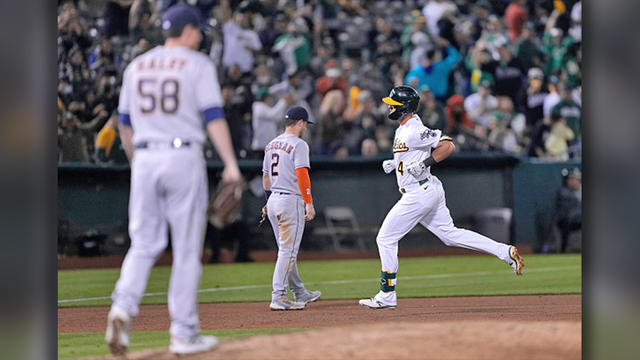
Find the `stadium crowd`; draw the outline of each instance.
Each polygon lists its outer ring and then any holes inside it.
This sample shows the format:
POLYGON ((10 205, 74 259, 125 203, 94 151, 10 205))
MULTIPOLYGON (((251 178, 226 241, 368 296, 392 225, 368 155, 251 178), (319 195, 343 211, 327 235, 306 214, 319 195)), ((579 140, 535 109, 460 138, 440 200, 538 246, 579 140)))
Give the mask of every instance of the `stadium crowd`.
MULTIPOLYGON (((342 158, 352 156, 376 157, 378 153, 390 153, 396 124, 385 116, 387 106, 380 101, 395 86, 408 83, 420 92, 422 99, 418 112, 427 127, 440 129, 455 139, 458 151, 500 151, 513 154, 559 160, 581 157, 581 2, 573 0, 411 0, 399 1, 357 0, 190 0, 202 13, 203 22, 210 26, 200 48, 217 64, 227 120, 238 158, 261 158, 264 145, 281 131, 284 112, 288 106, 296 104, 309 108, 316 124, 306 136, 313 154, 342 158)), ((123 69, 134 57, 162 43, 161 17, 164 10, 179 0, 137 0, 101 1, 58 1, 58 145, 60 161, 108 163, 127 162, 117 138, 117 103, 123 69)), ((207 156, 216 157, 211 147, 206 149, 207 156)))

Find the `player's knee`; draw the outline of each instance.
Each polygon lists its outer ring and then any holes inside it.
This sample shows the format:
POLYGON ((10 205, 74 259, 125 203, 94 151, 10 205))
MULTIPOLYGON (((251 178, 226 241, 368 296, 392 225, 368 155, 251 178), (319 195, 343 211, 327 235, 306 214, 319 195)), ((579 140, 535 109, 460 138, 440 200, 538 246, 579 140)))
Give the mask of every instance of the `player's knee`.
POLYGON ((376 238, 376 242, 378 247, 381 248, 388 248, 392 247, 393 244, 392 239, 391 239, 387 236, 382 236, 378 235, 376 238))
POLYGON ((456 246, 459 244, 456 240, 456 233, 458 229, 454 227, 441 227, 437 230, 436 234, 441 241, 447 246, 456 246))

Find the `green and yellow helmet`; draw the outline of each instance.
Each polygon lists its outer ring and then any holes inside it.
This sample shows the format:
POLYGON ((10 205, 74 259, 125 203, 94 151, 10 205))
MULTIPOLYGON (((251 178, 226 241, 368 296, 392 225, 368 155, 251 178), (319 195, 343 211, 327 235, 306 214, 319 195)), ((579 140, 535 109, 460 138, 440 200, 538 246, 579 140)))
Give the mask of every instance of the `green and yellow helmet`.
POLYGON ((383 102, 394 107, 394 109, 388 115, 389 119, 396 120, 403 118, 407 114, 416 112, 420 100, 420 96, 416 90, 410 86, 402 85, 393 88, 390 93, 389 96, 382 99, 383 102))

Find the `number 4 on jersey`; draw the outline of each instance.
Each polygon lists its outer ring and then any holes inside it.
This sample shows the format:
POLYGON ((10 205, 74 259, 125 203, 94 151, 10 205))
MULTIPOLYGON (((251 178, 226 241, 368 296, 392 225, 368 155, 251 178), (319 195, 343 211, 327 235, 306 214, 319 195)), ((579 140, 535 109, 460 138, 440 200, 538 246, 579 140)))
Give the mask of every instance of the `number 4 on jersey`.
POLYGON ((398 164, 398 169, 397 167, 398 172, 402 175, 400 176, 404 176, 404 168, 403 161, 401 161, 398 164))

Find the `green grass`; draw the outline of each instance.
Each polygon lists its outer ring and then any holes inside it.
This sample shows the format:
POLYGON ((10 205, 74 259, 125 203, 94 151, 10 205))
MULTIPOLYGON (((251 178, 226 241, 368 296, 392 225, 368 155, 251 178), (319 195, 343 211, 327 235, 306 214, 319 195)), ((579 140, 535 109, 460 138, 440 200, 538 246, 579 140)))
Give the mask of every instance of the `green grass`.
MULTIPOLYGON (((523 277, 516 277, 507 265, 492 256, 465 256, 410 258, 400 258, 397 289, 399 297, 430 297, 476 295, 581 293, 581 257, 577 255, 530 255, 525 258, 526 265, 523 277)), ((299 271, 308 288, 322 290, 324 299, 349 299, 370 296, 377 292, 380 267, 379 259, 359 260, 309 261, 299 263, 299 271)), ((270 301, 271 280, 274 263, 252 263, 245 264, 204 265, 199 302, 270 301)), ((111 292, 119 274, 119 268, 98 270, 67 270, 58 272, 58 303, 59 307, 72 306, 109 305, 111 292)), ((142 304, 166 304, 170 267, 156 267, 152 271, 142 304)))
MULTIPOLYGON (((524 275, 518 278, 507 265, 492 256, 465 256, 410 258, 400 258, 397 289, 399 297, 425 297, 534 294, 562 294, 581 293, 581 255, 527 255, 525 259, 524 275)), ((322 290, 322 300, 339 299, 354 299, 373 296, 379 289, 380 260, 362 260, 306 261, 298 264, 300 273, 308 289, 322 290)), ((248 264, 229 264, 204 266, 199 299, 200 303, 242 301, 270 301, 273 263, 252 263, 248 264)), ((119 269, 75 270, 58 272, 58 307, 101 305, 109 305, 111 301, 109 296, 119 275, 119 269)), ((108 354, 102 333, 82 333, 78 334, 58 334, 59 358, 73 358, 108 354)), ((153 268, 142 304, 166 304, 170 267, 153 268)), ((132 351, 167 346, 169 335, 165 332, 132 332, 132 351)), ((203 331, 224 338, 288 331, 296 331, 300 329, 265 329, 249 330, 248 329, 203 331)))
MULTIPOLYGON (((99 356, 110 354, 104 340, 104 332, 88 332, 90 333, 68 334, 58 334, 58 359, 73 359, 82 357, 99 356)), ((130 341, 132 346, 128 350, 132 352, 148 349, 167 347, 169 342, 169 334, 165 331, 146 331, 144 332, 132 332, 130 341)), ((221 339, 241 338, 255 335, 268 334, 285 333, 308 330, 304 329, 288 328, 290 329, 244 329, 222 330, 203 330, 202 333, 208 335, 214 335, 221 339)))

